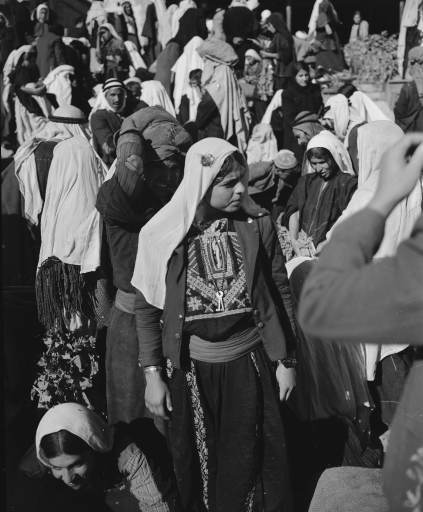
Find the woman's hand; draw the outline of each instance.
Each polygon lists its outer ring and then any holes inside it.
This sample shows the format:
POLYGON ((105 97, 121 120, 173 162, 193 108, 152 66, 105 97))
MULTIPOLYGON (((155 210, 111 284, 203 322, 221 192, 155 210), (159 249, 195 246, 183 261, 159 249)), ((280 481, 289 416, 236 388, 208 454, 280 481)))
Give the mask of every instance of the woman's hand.
POLYGON ((289 398, 296 384, 296 374, 294 368, 286 368, 281 362, 277 368, 276 372, 276 376, 279 386, 280 400, 285 402, 289 398))
POLYGON ((379 212, 386 218, 396 205, 411 193, 423 171, 423 133, 413 133, 406 135, 383 155, 380 168, 381 170, 377 188, 372 200, 369 202, 369 207, 379 212))
POLYGON ((150 412, 157 416, 165 419, 169 419, 166 410, 170 412, 172 411, 172 406, 170 394, 168 387, 162 378, 159 372, 155 372, 146 374, 145 404, 150 412))

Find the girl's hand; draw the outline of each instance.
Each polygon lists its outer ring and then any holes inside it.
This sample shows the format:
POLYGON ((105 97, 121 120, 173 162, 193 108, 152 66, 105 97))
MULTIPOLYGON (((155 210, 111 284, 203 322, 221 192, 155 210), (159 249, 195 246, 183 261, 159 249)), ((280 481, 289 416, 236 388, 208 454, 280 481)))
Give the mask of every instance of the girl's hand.
POLYGON ((280 363, 277 368, 276 372, 276 376, 279 386, 280 400, 285 402, 289 398, 296 384, 296 374, 294 368, 287 368, 282 364, 280 363))
POLYGON ((170 412, 172 411, 172 406, 170 394, 168 387, 162 378, 159 372, 146 374, 145 404, 150 412, 157 416, 165 419, 169 419, 166 410, 170 412))

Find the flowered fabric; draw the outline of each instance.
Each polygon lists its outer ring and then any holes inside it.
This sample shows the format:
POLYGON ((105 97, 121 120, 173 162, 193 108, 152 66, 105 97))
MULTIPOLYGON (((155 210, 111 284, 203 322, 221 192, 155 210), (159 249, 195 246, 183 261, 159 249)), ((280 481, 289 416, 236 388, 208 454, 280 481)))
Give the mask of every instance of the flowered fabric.
POLYGON ((99 357, 95 347, 96 341, 94 336, 82 335, 72 332, 60 333, 51 329, 43 339, 45 349, 37 364, 39 371, 31 391, 31 399, 38 404, 38 408, 47 409, 59 404, 67 402, 77 402, 91 407, 91 403, 86 393, 93 385, 93 379, 98 371, 98 361, 99 357))

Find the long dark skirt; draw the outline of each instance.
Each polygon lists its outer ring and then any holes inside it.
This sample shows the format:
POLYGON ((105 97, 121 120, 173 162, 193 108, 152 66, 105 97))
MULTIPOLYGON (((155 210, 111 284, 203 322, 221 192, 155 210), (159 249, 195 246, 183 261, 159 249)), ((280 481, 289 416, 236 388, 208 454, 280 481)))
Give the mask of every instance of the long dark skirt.
POLYGON ((109 328, 107 332, 106 347, 106 386, 108 422, 113 424, 119 421, 129 423, 136 419, 144 416, 145 410, 144 396, 145 390, 145 380, 142 369, 138 368, 138 342, 134 315, 124 312, 113 306, 111 311, 109 328))
POLYGON ((291 489, 286 450, 284 429, 281 418, 275 381, 269 360, 262 347, 232 362, 211 364, 192 360, 190 370, 168 369, 169 385, 173 403, 173 410, 169 427, 170 442, 178 486, 184 510, 195 511, 243 512, 252 510, 256 506, 259 510, 284 512, 292 510, 291 489))

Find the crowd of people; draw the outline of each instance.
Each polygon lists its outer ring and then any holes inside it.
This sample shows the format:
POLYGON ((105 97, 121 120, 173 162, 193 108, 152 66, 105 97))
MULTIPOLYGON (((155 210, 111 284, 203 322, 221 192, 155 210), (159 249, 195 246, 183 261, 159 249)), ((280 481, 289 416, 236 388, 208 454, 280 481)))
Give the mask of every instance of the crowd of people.
MULTIPOLYGON (((193 0, 91 1, 69 27, 49 3, 20 0, 0 14, 1 50, 3 281, 17 305, 17 321, 9 319, 6 346, 16 346, 23 331, 39 349, 35 361, 25 363, 33 380, 29 396, 38 411, 32 446, 21 446, 10 493, 11 511, 104 510, 158 512, 304 511, 341 509, 319 504, 312 495, 322 473, 330 467, 384 468, 384 492, 390 512, 423 511, 423 429, 421 345, 423 328, 422 258, 423 114, 423 47, 410 48, 405 58, 409 81, 404 85, 394 109, 377 103, 349 82, 328 98, 322 94, 321 77, 347 68, 337 31, 341 22, 333 0, 315 0, 307 32, 291 34, 283 14, 263 9, 257 0, 234 0, 224 9, 210 8, 193 0), (28 299, 35 301, 37 321, 24 323, 28 299)), ((356 11, 350 41, 368 38, 369 25, 356 11)), ((13 368, 6 363, 6 378, 14 382, 13 368)))

